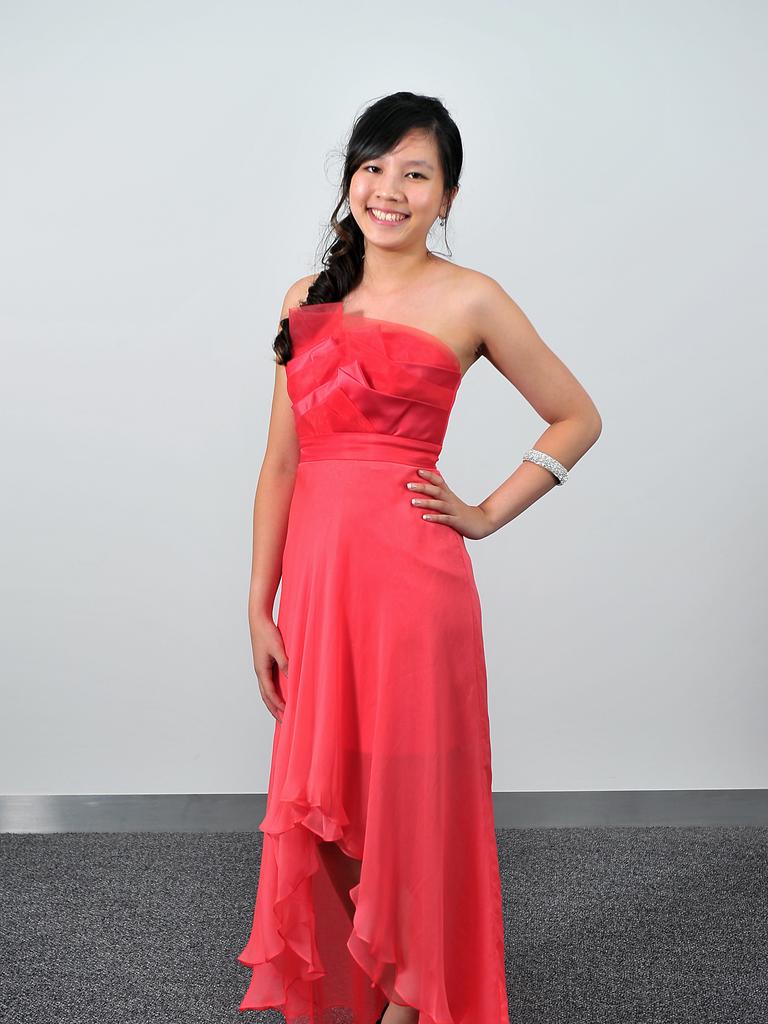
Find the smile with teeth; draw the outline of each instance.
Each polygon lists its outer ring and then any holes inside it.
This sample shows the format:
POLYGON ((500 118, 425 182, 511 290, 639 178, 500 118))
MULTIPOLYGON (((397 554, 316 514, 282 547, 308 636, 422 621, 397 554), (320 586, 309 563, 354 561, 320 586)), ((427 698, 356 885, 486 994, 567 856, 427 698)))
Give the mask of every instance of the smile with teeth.
POLYGON ((407 219, 408 215, 404 214, 395 214, 381 211, 376 208, 368 208, 368 213, 378 221, 394 223, 407 219))

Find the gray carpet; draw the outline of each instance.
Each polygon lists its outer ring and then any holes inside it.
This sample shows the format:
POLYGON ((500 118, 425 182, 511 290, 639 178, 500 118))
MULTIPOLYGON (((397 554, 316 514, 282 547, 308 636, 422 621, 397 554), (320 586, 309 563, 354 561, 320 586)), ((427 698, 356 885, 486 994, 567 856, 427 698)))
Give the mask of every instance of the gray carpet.
MULTIPOLYGON (((755 827, 620 827, 600 829, 498 829, 497 836, 502 877, 510 1019, 512 1024, 762 1024, 768 1023, 768 829, 755 827)), ((250 972, 235 959, 249 936, 262 836, 255 833, 73 833, 0 835, 2 862, 0 953, 0 1008, 3 1024, 142 1024, 146 1022, 282 1022, 280 1012, 238 1012, 250 972)))

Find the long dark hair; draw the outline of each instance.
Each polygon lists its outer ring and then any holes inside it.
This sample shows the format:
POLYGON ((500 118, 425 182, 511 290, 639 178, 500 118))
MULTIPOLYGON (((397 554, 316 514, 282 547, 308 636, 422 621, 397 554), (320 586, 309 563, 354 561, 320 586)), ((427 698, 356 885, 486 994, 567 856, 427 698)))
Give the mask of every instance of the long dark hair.
MULTIPOLYGON (((307 299, 301 305, 340 301, 362 280, 364 255, 364 236, 350 210, 340 221, 337 216, 344 203, 348 201, 351 179, 356 170, 366 161, 376 159, 396 146, 401 139, 412 130, 425 130, 435 138, 444 180, 444 197, 448 197, 459 181, 463 160, 463 148, 458 128, 439 98, 402 91, 383 97, 366 108, 355 120, 346 149, 338 202, 330 218, 329 232, 334 238, 326 248, 322 258, 323 269, 308 290, 307 299)), ((288 317, 281 320, 281 329, 273 344, 277 363, 284 364, 292 357, 292 349, 288 317)))

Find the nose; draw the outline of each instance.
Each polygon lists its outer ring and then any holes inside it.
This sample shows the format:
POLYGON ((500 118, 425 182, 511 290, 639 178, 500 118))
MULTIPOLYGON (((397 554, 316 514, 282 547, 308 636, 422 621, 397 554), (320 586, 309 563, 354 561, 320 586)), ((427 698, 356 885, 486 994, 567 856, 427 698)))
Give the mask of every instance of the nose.
POLYGON ((402 190, 397 187, 395 178, 391 180, 382 175, 382 177, 376 191, 376 195, 380 198, 390 198, 394 201, 402 197, 402 190))

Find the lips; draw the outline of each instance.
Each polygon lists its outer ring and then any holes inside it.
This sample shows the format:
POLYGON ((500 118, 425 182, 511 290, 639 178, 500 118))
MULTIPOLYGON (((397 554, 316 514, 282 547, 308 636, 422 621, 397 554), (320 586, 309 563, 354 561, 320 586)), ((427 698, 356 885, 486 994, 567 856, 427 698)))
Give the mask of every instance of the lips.
POLYGON ((366 209, 370 218, 376 223, 391 226, 404 223, 408 219, 410 215, 399 211, 384 210, 378 207, 372 208, 370 207, 366 209), (374 209, 380 213, 393 214, 397 219, 391 220, 377 217, 373 211, 374 209))

